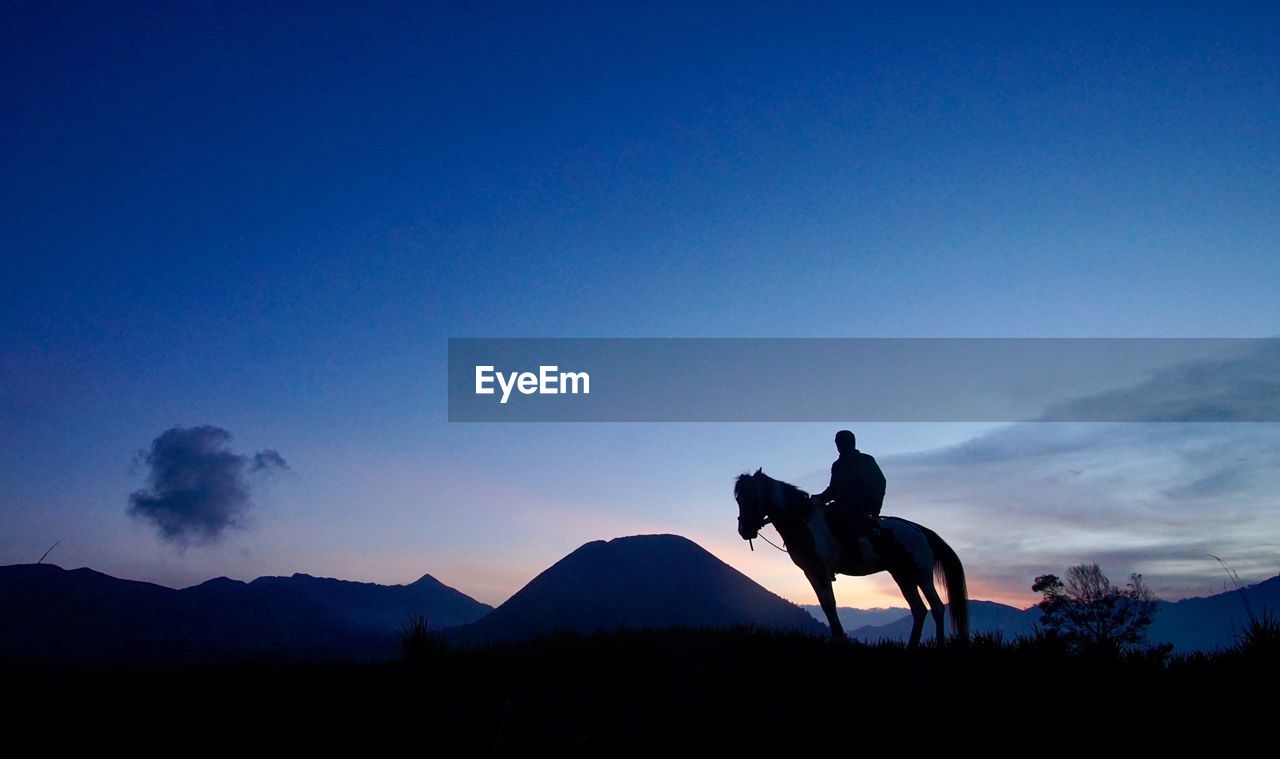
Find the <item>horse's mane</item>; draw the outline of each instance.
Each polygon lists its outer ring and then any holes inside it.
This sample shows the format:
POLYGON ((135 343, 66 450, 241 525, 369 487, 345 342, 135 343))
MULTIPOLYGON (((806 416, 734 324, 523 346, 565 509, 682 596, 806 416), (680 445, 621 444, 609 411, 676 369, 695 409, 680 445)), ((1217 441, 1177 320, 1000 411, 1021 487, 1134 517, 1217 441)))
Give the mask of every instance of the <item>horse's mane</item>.
POLYGON ((762 478, 770 483, 776 483, 781 486, 785 496, 793 496, 799 494, 808 500, 809 494, 805 491, 789 483, 772 478, 767 475, 759 468, 755 474, 743 473, 736 478, 734 493, 739 496, 744 483, 758 477, 762 478))

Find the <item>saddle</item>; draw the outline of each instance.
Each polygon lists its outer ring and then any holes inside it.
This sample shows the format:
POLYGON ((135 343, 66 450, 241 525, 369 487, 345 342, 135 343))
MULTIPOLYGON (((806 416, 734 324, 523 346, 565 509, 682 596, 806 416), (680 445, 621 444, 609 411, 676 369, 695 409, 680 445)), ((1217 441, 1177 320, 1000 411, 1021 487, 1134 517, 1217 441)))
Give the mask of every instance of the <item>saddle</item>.
MULTIPOLYGON (((880 516, 868 513, 853 513, 833 508, 827 508, 825 513, 828 525, 832 532, 839 540, 842 550, 842 559, 848 563, 861 564, 863 559, 860 538, 869 538, 874 545, 880 536, 880 516)), ((832 582, 836 579, 832 572, 832 582)))

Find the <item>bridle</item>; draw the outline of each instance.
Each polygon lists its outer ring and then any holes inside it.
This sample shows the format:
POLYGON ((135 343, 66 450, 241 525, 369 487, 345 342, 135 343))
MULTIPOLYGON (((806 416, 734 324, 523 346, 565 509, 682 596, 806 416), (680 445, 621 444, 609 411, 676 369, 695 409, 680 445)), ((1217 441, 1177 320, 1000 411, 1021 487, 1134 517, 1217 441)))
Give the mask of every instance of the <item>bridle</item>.
MULTIPOLYGON (((773 523, 773 518, 763 513, 758 516, 753 515, 750 520, 755 523, 754 530, 755 536, 763 540, 776 549, 784 553, 789 553, 788 549, 777 545, 770 540, 760 532, 766 525, 773 523)), ((749 519, 740 514, 738 517, 739 527, 739 531, 741 534, 742 523, 749 519)), ((753 539, 748 539, 750 550, 754 551, 753 539)), ((780 493, 779 483, 775 483, 775 489, 780 493)))

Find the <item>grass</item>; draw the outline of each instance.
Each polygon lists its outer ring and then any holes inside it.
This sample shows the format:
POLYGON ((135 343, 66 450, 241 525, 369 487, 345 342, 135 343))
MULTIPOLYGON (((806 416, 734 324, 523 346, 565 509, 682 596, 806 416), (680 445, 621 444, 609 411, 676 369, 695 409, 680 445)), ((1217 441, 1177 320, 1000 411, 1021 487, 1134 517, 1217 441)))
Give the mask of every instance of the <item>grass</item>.
POLYGON ((1235 587, 1249 621, 1237 637, 1237 645, 1233 652, 1252 661, 1274 664, 1280 656, 1280 622, 1270 610, 1264 608, 1261 614, 1255 614, 1245 588, 1240 581, 1238 573, 1225 561, 1217 556, 1210 554, 1222 567, 1235 587))
MULTIPOLYGON (((814 751, 837 739, 853 749, 889 748, 895 756, 922 753, 943 735, 988 755, 1022 754, 1036 747, 1016 735, 1090 724, 1109 717, 1147 726, 1142 732, 1106 738, 1109 749, 1119 750, 1131 738, 1143 751, 1166 730, 1173 748, 1194 733, 1211 734, 1226 749, 1241 731, 1217 733, 1217 726, 1264 714, 1262 701, 1245 695, 1274 673, 1274 620, 1234 651, 1189 657, 1090 659, 1072 656, 1038 638, 976 635, 969 647, 907 649, 899 642, 838 644, 801 634, 739 628, 554 635, 532 641, 475 649, 444 647, 421 620, 409 620, 402 632, 404 660, 379 663, 240 663, 169 667, 19 663, 0 670, 10 693, 24 694, 8 716, 10 740, 56 715, 58 724, 75 725, 73 733, 111 744, 113 737, 135 744, 181 745, 206 734, 242 745, 332 749, 335 741, 358 741, 367 751, 384 740, 428 751, 448 746, 474 753, 548 750, 637 751, 703 743, 720 749, 814 751), (1206 693, 1238 693, 1238 699, 1205 698, 1206 693)), ((1055 736, 1056 748, 1090 744, 1083 733, 1055 736)))
POLYGON ((1239 635, 1238 651, 1246 657, 1257 660, 1274 662, 1280 658, 1280 619, 1265 609, 1261 615, 1255 616, 1251 614, 1249 623, 1239 635))
POLYGON ((422 615, 410 615, 397 633, 404 661, 415 666, 424 666, 444 655, 446 647, 442 639, 428 628, 427 616, 422 615))

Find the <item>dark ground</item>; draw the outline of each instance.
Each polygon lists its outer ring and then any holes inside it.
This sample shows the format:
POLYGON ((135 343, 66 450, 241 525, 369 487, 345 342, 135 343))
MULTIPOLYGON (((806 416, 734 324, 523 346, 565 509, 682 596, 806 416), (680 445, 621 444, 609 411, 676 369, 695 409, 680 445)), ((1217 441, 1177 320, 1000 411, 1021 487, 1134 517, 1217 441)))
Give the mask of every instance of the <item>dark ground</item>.
POLYGON ((1207 740, 1216 752, 1252 744, 1272 720, 1275 658, 1232 654, 1174 659, 1095 660, 1023 646, 980 642, 965 650, 907 650, 894 646, 837 645, 808 636, 748 631, 676 630, 664 632, 550 637, 522 644, 473 650, 424 647, 415 660, 377 664, 250 662, 182 666, 13 662, 0 667, 7 697, 5 741, 12 747, 27 737, 53 751, 85 746, 171 753, 222 748, 255 751, 275 746, 294 751, 358 746, 362 753, 384 748, 416 754, 525 750, 659 751, 665 754, 689 744, 725 749, 814 750, 826 747, 842 754, 935 755, 942 751, 984 756, 1097 755, 1184 748, 1194 739, 1207 740))

